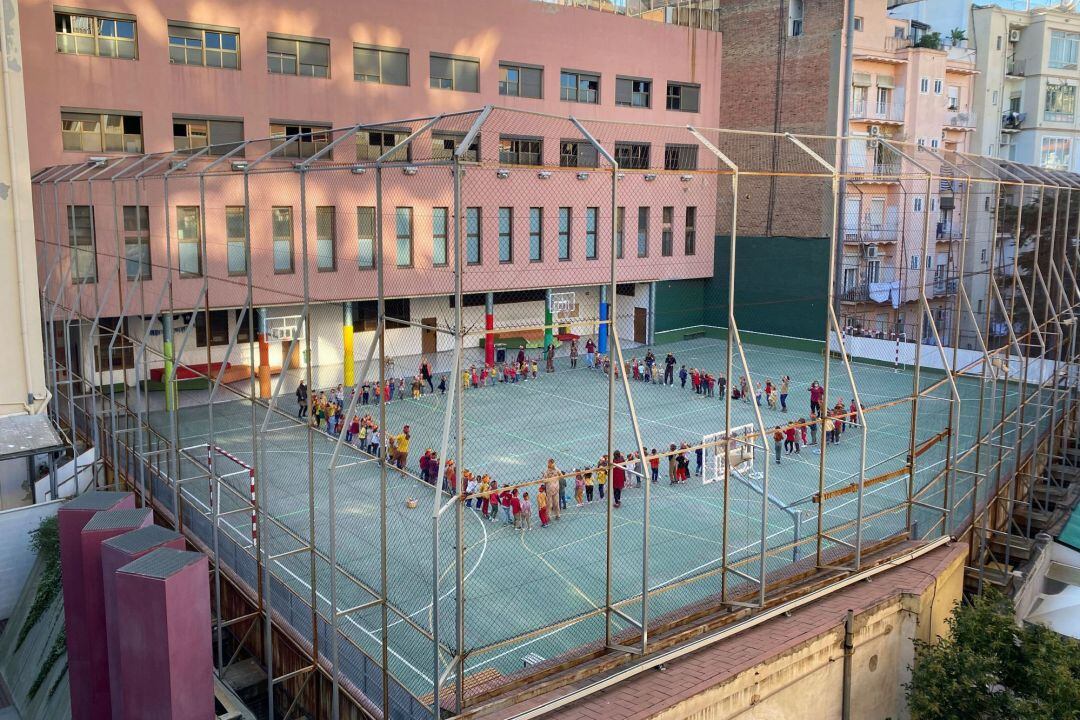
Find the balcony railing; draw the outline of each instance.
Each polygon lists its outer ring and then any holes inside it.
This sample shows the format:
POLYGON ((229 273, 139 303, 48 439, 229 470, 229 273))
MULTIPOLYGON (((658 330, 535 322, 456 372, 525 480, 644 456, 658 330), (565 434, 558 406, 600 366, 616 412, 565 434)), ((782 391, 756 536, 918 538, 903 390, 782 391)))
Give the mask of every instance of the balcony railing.
POLYGON ((903 123, 905 109, 903 103, 891 103, 862 100, 857 100, 852 103, 851 112, 851 119, 866 120, 903 123))
POLYGON ((977 123, 977 114, 975 110, 967 109, 949 108, 947 112, 945 123, 945 127, 971 128, 975 128, 977 123))
POLYGON ((1021 112, 1014 112, 1010 111, 1002 114, 1002 130, 1015 132, 1021 130, 1022 126, 1026 119, 1026 114, 1021 112))
POLYGON ((1005 74, 1009 77, 1024 77, 1026 74, 1026 60, 1022 59, 1016 59, 1010 56, 1007 60, 1005 74))
POLYGON ((845 228, 845 239, 850 242, 874 243, 899 241, 900 231, 898 223, 878 225, 872 225, 864 223, 860 226, 853 226, 845 228))
POLYGON ((885 37, 884 48, 886 51, 893 52, 911 47, 913 43, 910 37, 885 37))

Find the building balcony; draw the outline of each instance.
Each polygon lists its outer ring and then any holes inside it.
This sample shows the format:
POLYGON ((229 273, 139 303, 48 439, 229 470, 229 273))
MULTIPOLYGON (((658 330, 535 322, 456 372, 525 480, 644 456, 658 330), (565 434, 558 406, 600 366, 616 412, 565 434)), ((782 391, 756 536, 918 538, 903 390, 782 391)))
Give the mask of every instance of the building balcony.
POLYGON ((1024 129, 1023 125, 1026 120, 1026 114, 1021 112, 1013 112, 1008 112, 1002 114, 1002 132, 1010 133, 1014 133, 1024 129))
POLYGON ((932 282, 927 283, 927 294, 934 298, 938 298, 954 296, 958 292, 959 278, 956 274, 951 274, 943 276, 934 275, 932 282))
POLYGON ((1022 59, 1017 59, 1011 56, 1006 61, 1005 74, 1007 78, 1024 78, 1026 75, 1026 61, 1022 59))
POLYGON ((898 223, 875 225, 865 223, 860 226, 845 227, 845 242, 856 243, 883 243, 899 241, 901 233, 898 223))
POLYGON ((977 114, 975 110, 971 109, 962 109, 955 107, 951 107, 947 109, 944 127, 948 129, 974 130, 977 124, 977 114))
POLYGON ((868 302, 887 304, 891 303, 895 294, 902 292, 899 284, 894 282, 897 278, 897 269, 888 264, 893 260, 886 258, 859 261, 858 265, 846 265, 842 267, 840 275, 839 299, 843 302, 855 303, 868 302))
POLYGON ((905 108, 903 103, 891 103, 857 100, 852 103, 851 110, 851 119, 885 123, 901 124, 904 122, 905 108))
POLYGON ((848 182, 878 184, 885 183, 890 184, 899 182, 901 171, 901 163, 897 161, 884 161, 882 162, 874 162, 867 166, 851 165, 849 170, 852 175, 848 182))

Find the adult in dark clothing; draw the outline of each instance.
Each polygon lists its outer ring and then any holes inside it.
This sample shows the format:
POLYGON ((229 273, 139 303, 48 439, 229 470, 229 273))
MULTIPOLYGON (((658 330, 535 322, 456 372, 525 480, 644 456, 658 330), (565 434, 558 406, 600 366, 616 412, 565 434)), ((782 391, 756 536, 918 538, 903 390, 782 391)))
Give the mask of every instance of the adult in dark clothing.
POLYGON ((554 360, 556 347, 554 343, 547 347, 546 362, 546 372, 554 372, 554 360))
POLYGON ((431 367, 428 361, 426 359, 421 363, 420 370, 422 380, 426 382, 431 393, 434 393, 434 388, 432 378, 431 367))
POLYGON ((305 382, 302 380, 298 386, 295 393, 297 402, 299 407, 298 414, 298 418, 303 418, 307 416, 308 410, 308 389, 305 382))
POLYGON ((625 470, 620 463, 625 461, 620 451, 615 451, 613 458, 613 465, 611 471, 611 478, 613 493, 613 506, 616 508, 621 507, 621 497, 622 491, 625 485, 625 470))
POLYGON ((665 359, 664 382, 665 385, 674 385, 674 367, 676 363, 676 360, 673 354, 668 352, 665 359))

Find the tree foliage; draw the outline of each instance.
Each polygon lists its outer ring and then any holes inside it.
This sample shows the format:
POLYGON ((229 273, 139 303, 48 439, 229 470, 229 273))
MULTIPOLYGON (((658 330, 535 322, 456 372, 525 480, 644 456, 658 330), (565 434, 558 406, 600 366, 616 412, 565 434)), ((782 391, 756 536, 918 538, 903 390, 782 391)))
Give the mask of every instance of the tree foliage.
POLYGON ((1080 644, 1040 625, 1016 626, 1011 600, 993 589, 969 604, 956 606, 948 621, 950 634, 934 643, 916 642, 916 659, 906 697, 913 720, 1077 720, 1080 716, 1080 644))

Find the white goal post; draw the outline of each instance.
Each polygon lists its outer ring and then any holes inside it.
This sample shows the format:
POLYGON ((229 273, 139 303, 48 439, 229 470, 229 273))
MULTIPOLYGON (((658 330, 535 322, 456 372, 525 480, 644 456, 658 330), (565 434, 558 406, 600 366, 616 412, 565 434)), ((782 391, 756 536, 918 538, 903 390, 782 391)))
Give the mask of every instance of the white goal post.
POLYGON ((754 471, 755 454, 757 449, 754 424, 747 424, 724 431, 704 435, 702 441, 706 458, 705 467, 703 468, 702 483, 709 484, 723 480, 725 473, 725 466, 730 465, 731 471, 750 479, 757 479, 762 474, 754 471))

